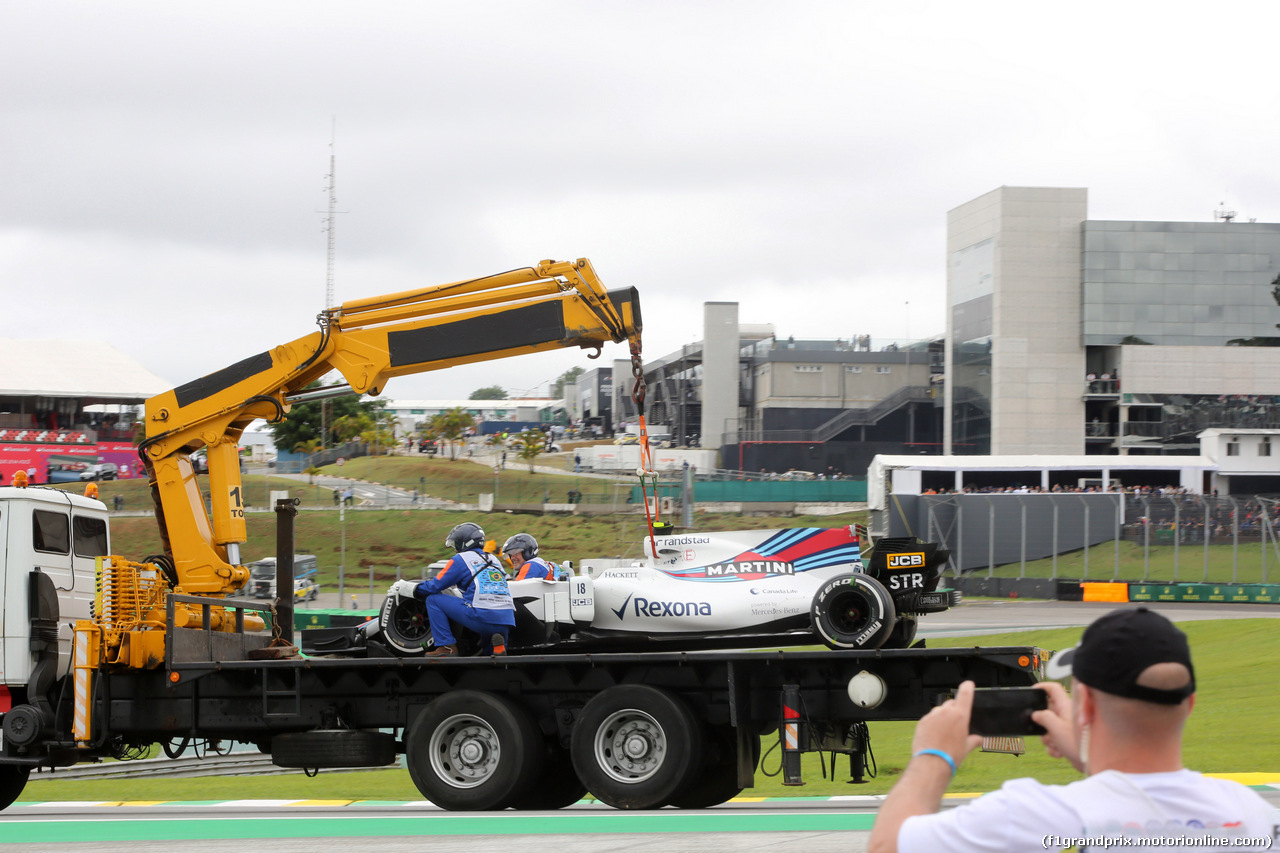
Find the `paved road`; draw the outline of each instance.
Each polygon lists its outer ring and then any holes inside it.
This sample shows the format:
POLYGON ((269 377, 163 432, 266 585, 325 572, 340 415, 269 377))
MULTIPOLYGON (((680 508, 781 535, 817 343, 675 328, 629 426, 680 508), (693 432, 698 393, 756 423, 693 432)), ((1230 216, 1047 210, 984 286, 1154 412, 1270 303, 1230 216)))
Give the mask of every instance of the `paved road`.
POLYGON ((943 638, 962 635, 1056 628, 1083 627, 1118 606, 1136 607, 1147 606, 1176 622, 1215 619, 1258 618, 1280 618, 1280 606, 1263 604, 1157 603, 1119 605, 1108 603, 1085 603, 1081 602, 977 600, 968 601, 943 613, 924 616, 920 622, 919 636, 943 638))

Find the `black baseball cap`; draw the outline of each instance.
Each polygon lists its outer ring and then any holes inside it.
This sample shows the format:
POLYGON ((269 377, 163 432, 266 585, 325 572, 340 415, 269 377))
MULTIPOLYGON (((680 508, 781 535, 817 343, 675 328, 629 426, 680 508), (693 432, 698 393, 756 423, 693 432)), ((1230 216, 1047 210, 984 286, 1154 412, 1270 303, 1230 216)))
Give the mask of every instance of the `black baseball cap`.
POLYGON ((1186 635, 1165 617, 1144 607, 1118 609, 1101 617, 1086 628, 1078 645, 1054 654, 1045 670, 1048 677, 1055 680, 1071 676, 1090 687, 1108 694, 1161 704, 1177 705, 1195 692, 1195 677, 1186 635), (1173 689, 1151 688, 1138 683, 1140 677, 1150 666, 1162 663, 1184 664, 1191 676, 1187 685, 1173 689))

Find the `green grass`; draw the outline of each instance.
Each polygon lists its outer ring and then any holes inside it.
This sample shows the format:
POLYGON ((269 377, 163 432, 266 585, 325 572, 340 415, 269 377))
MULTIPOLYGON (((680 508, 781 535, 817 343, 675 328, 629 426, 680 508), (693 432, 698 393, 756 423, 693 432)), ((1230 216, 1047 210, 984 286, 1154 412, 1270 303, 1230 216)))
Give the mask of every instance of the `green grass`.
MULTIPOLYGON (((1186 732, 1183 758, 1187 767, 1204 772, 1280 772, 1280 741, 1272 735, 1274 686, 1280 678, 1280 623, 1265 618, 1182 623, 1191 643, 1197 667, 1198 699, 1186 732)), ((39 779, 29 783, 21 799, 27 801, 286 799, 420 800, 406 770, 390 770, 323 773, 310 779, 299 773, 276 776, 163 780, 81 780, 39 779)), ((884 793, 893 785, 909 757, 914 723, 871 723, 872 744, 879 775, 864 785, 848 785, 848 759, 837 757, 837 780, 822 779, 819 755, 807 755, 803 760, 805 787, 783 787, 779 776, 765 776, 779 769, 776 734, 763 739, 764 757, 754 788, 744 792, 744 797, 825 796, 884 793)), ((1032 739, 1024 756, 975 753, 962 765, 950 789, 954 792, 990 791, 1009 779, 1030 775, 1048 783, 1064 783, 1079 777, 1067 763, 1048 759, 1037 740, 1032 739)), ((1048 649, 1066 648, 1078 641, 1082 629, 1063 629, 935 640, 932 647, 1030 645, 1048 649)))
MULTIPOLYGON (((1120 541, 1118 579, 1132 581, 1148 580, 1154 583, 1188 582, 1231 583, 1280 583, 1280 556, 1269 542, 1266 557, 1267 571, 1264 579, 1262 546, 1259 542, 1241 540, 1237 552, 1231 544, 1210 544, 1208 551, 1208 575, 1207 579, 1204 543, 1179 545, 1176 555, 1172 544, 1153 544, 1145 557, 1142 542, 1120 541)), ((1083 549, 1060 554, 1057 559, 1057 578, 1110 580, 1117 576, 1117 549, 1114 540, 1088 548, 1088 569, 1083 549)), ((1026 578, 1053 578, 1053 558, 1026 562, 1026 578)), ((1018 562, 995 567, 993 577, 1019 577, 1023 568, 1018 562)), ((985 569, 976 573, 985 576, 985 569)))

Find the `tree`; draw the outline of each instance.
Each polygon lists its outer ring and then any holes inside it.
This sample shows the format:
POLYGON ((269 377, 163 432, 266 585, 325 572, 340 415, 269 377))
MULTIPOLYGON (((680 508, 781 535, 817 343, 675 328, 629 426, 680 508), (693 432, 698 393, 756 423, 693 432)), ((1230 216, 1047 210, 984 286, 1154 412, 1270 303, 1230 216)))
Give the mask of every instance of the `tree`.
POLYGON ((298 442, 292 447, 292 451, 296 453, 302 453, 308 455, 308 464, 311 464, 311 457, 316 453, 323 449, 321 441, 316 438, 298 442))
POLYGON ((478 388, 470 394, 469 400, 503 400, 507 399, 507 393, 501 386, 495 385, 478 388))
MULTIPOLYGON (((385 408, 385 402, 380 400, 361 400, 356 394, 323 401, 314 401, 294 404, 285 420, 267 426, 277 448, 293 448, 299 444, 313 439, 322 441, 325 447, 340 443, 334 428, 337 421, 343 417, 358 414, 372 414, 385 408), (322 409, 325 405, 328 409, 327 421, 330 435, 322 436, 322 409)), ((307 387, 314 388, 321 386, 318 381, 307 387)))
POLYGON ((460 407, 436 414, 428 421, 425 436, 448 445, 451 460, 457 460, 457 445, 464 437, 468 429, 474 426, 473 417, 460 407))
POLYGON ((516 436, 517 444, 517 456, 522 460, 528 463, 530 473, 534 473, 534 464, 537 457, 545 450, 546 442, 546 435, 540 430, 533 429, 522 432, 516 436))
POLYGON ((565 386, 576 382, 577 378, 585 372, 585 368, 576 366, 566 371, 557 378, 552 386, 552 396, 555 398, 563 398, 565 386))
POLYGON ((364 412, 357 412, 340 417, 334 421, 332 430, 338 437, 341 442, 347 442, 355 440, 365 433, 375 429, 375 419, 371 414, 364 412))

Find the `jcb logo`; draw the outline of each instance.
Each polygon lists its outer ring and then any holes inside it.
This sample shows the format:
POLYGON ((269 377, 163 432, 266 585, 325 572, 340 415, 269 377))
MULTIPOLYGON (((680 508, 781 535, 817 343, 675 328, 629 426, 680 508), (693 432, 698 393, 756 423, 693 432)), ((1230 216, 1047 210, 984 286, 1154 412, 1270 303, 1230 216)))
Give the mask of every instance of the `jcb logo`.
POLYGON ((925 555, 922 553, 899 553, 897 554, 888 555, 887 564, 888 568, 907 568, 920 567, 925 564, 925 555))

